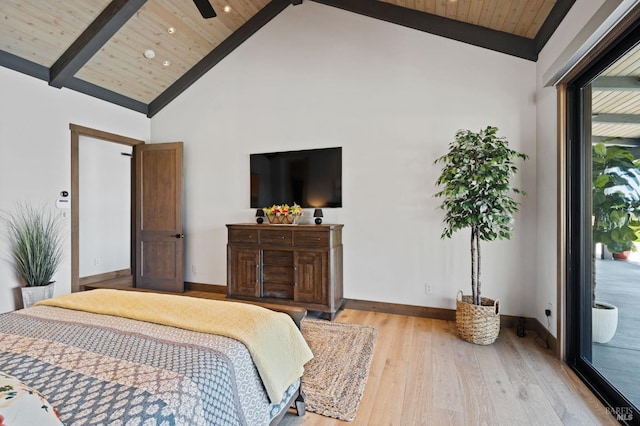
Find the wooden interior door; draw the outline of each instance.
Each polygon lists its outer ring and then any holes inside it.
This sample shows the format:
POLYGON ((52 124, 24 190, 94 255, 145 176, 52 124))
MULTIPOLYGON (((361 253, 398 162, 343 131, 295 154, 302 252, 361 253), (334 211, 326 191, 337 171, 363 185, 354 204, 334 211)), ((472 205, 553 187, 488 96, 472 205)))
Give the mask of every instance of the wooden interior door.
POLYGON ((182 228, 183 172, 183 142, 173 143, 149 144, 136 146, 134 153, 136 165, 135 202, 136 246, 136 263, 135 286, 139 288, 173 292, 184 292, 183 271, 183 248, 184 236, 182 228))

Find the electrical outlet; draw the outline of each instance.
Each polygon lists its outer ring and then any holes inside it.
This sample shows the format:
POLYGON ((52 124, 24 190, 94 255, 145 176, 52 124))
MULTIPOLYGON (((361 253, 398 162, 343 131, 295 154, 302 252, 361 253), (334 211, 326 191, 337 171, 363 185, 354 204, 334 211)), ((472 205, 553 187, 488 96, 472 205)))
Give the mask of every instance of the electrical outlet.
POLYGON ((551 310, 549 309, 545 309, 545 315, 548 317, 552 316, 551 315, 551 310))
POLYGON ((95 258, 94 261, 94 265, 96 266, 100 264, 100 260, 97 258, 95 258))
POLYGON ((197 269, 195 265, 192 265, 191 268, 192 273, 195 274, 197 273, 197 269))
POLYGON ((432 294, 432 286, 430 284, 426 283, 425 284, 425 293, 428 294, 432 294))

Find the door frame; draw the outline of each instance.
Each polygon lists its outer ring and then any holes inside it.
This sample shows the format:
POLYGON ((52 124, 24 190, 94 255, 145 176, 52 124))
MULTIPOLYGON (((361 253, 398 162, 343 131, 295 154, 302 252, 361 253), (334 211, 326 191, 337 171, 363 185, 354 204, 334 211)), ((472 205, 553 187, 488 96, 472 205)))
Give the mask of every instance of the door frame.
MULTIPOLYGON (((79 146, 80 136, 88 137, 112 143, 116 143, 129 146, 133 146, 145 144, 145 141, 70 123, 69 128, 71 132, 71 247, 71 292, 76 292, 80 291, 79 257, 79 225, 80 221, 79 200, 79 190, 80 186, 79 177, 79 146)), ((131 271, 135 271, 135 262, 134 231, 132 226, 130 239, 131 249, 131 271)), ((135 205, 134 200, 135 194, 132 190, 131 216, 132 220, 132 225, 135 217, 135 205)), ((132 162, 132 170, 131 174, 132 184, 132 189, 134 188, 135 170, 135 162, 132 162)))
POLYGON ((640 8, 636 7, 633 22, 626 18, 627 24, 616 28, 610 37, 598 46, 598 53, 594 54, 558 86, 559 96, 564 98, 562 115, 566 126, 560 145, 562 154, 558 156, 564 160, 564 201, 565 221, 563 225, 564 233, 563 273, 566 279, 565 300, 564 342, 565 346, 564 359, 578 376, 606 406, 615 415, 617 409, 633 409, 633 419, 640 418, 640 414, 627 398, 622 394, 591 364, 591 279, 592 269, 591 252, 592 248, 591 223, 591 94, 590 87, 591 81, 640 40, 640 23, 638 19, 640 8))

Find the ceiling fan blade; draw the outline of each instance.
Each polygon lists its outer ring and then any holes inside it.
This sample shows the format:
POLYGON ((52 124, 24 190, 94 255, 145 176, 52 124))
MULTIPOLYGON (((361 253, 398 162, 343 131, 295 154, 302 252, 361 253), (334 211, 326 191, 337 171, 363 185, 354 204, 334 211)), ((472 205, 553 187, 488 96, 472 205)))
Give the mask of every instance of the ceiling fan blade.
POLYGON ((217 15, 210 3, 209 0, 193 0, 194 3, 197 7, 203 18, 207 19, 210 18, 216 17, 217 15))

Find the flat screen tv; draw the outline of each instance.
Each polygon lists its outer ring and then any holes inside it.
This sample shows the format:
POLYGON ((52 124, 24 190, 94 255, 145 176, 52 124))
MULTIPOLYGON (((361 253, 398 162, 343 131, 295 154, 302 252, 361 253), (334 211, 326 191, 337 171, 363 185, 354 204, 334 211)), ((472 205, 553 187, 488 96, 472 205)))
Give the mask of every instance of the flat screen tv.
POLYGON ((342 207, 342 147, 254 154, 250 154, 251 185, 250 200, 251 208, 269 207, 274 204, 291 204, 295 202, 305 208, 342 207))

